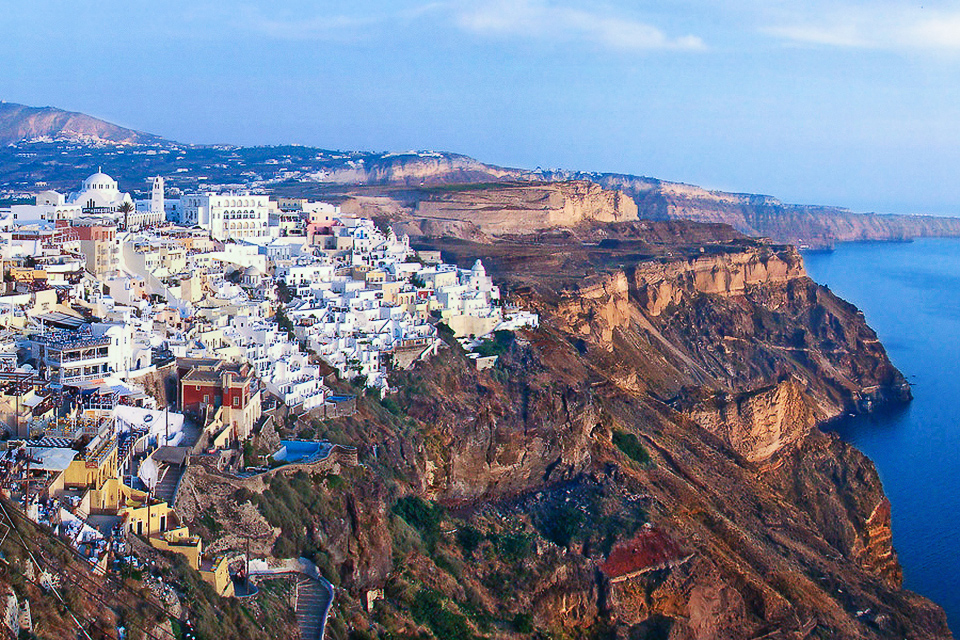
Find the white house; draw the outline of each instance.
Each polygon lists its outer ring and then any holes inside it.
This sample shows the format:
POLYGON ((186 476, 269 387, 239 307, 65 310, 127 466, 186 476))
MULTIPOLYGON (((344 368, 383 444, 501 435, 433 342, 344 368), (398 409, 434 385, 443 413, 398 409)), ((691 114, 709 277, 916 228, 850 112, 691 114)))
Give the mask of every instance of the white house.
POLYGON ((271 235, 269 224, 270 213, 276 210, 276 204, 265 195, 254 195, 247 193, 230 193, 226 194, 206 193, 183 196, 180 201, 182 222, 187 225, 198 226, 209 231, 212 237, 219 240, 267 237, 271 235))

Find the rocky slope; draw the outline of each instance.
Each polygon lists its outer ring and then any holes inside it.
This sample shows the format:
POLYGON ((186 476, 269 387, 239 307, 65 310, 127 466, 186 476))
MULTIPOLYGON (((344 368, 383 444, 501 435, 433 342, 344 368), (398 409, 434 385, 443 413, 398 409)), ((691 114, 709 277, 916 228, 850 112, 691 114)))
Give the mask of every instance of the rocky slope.
MULTIPOLYGON (((903 241, 921 237, 960 237, 960 218, 928 216, 863 214, 836 207, 789 205, 767 196, 709 191, 694 186, 632 176, 601 174, 533 174, 522 172, 506 172, 497 183, 479 183, 441 187, 336 186, 319 189, 318 195, 342 199, 345 211, 361 215, 415 220, 427 235, 462 235, 462 227, 480 221, 491 233, 532 233, 550 228, 575 226, 586 220, 624 221, 636 218, 654 220, 682 220, 729 225, 744 234, 809 248, 830 248, 837 242, 872 240, 903 241), (599 203, 602 215, 576 215, 575 211, 596 211, 599 203), (588 184, 604 188, 596 193, 584 187, 588 184), (563 215, 548 215, 552 210, 563 215), (596 194, 605 194, 599 201, 596 194)), ((442 180, 442 172, 429 180, 442 180)))
POLYGON ((621 222, 637 219, 637 209, 634 201, 618 191, 604 189, 591 182, 571 182, 537 184, 493 185, 482 188, 462 187, 435 190, 429 198, 419 200, 410 215, 415 218, 428 221, 449 221, 474 224, 480 232, 489 235, 529 234, 559 227, 571 227, 590 222, 621 222))
POLYGON ((50 107, 30 107, 14 103, 0 102, 0 145, 26 140, 47 139, 52 140, 134 145, 145 144, 153 144, 161 142, 161 138, 123 127, 80 113, 66 111, 50 107))
POLYGON ((771 238, 776 241, 818 248, 830 247, 837 242, 869 240, 900 241, 921 237, 960 237, 960 218, 925 216, 858 213, 838 207, 784 204, 772 196, 706 190, 697 186, 623 174, 558 172, 544 175, 548 179, 588 179, 608 189, 619 189, 635 199, 642 219, 676 219, 729 224, 744 234, 771 238))
POLYGON ((243 522, 257 523, 259 553, 308 553, 340 586, 330 637, 528 637, 705 638, 950 638, 941 609, 901 587, 901 571, 891 544, 889 507, 873 465, 856 450, 816 426, 826 418, 908 398, 909 390, 858 311, 809 279, 795 250, 742 238, 726 227, 674 222, 628 222, 490 241, 421 237, 417 241, 467 265, 480 255, 511 296, 541 313, 541 329, 497 336, 489 346, 500 354, 496 368, 479 372, 452 339, 435 358, 395 374, 396 395, 381 401, 364 397, 357 416, 333 421, 302 421, 285 435, 323 436, 359 447, 362 466, 261 482, 219 480, 215 470, 194 468, 187 493, 195 526, 221 551, 240 544, 243 522), (670 562, 613 578, 600 571, 613 550, 644 534, 659 537, 680 551, 670 562), (368 613, 359 604, 368 590, 383 587, 386 596, 368 613), (223 530, 207 530, 202 523, 213 509, 223 530))

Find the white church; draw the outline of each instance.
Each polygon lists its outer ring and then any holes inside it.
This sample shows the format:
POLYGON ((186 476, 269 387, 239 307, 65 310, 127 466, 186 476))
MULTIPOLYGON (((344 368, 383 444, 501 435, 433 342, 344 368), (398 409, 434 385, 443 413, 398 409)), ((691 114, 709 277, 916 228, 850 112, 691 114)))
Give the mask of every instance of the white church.
POLYGON ((134 206, 129 193, 120 193, 117 181, 101 171, 99 171, 83 181, 81 188, 78 192, 72 193, 66 200, 66 204, 79 205, 85 214, 102 215, 113 213, 119 210, 124 203, 134 206))
POLYGON ((117 225, 133 231, 163 223, 166 219, 163 177, 152 177, 152 190, 150 199, 134 201, 128 193, 119 191, 118 182, 101 170, 82 181, 81 189, 66 196, 56 191, 50 190, 39 193, 33 205, 14 205, 8 210, 0 211, 0 226, 7 227, 34 224, 55 223, 60 220, 72 221, 82 217, 88 220, 102 220, 103 224, 117 225))

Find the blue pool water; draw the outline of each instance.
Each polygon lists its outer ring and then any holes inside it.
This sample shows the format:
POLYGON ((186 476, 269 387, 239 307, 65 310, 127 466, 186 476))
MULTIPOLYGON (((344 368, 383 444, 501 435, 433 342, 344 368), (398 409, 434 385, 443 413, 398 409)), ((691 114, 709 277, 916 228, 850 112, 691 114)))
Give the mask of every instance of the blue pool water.
POLYGON ((804 258, 810 276, 860 308, 886 348, 891 359, 913 385, 914 402, 890 412, 844 420, 835 427, 839 434, 869 456, 876 464, 892 506, 894 543, 904 569, 905 587, 930 598, 943 606, 953 627, 960 625, 960 481, 960 349, 960 239, 931 239, 905 243, 859 243, 839 245, 833 253, 806 253, 804 258))
POLYGON ((272 457, 276 460, 290 463, 303 462, 308 462, 318 460, 326 456, 331 446, 330 443, 325 442, 303 441, 281 441, 281 449, 274 453, 272 457))

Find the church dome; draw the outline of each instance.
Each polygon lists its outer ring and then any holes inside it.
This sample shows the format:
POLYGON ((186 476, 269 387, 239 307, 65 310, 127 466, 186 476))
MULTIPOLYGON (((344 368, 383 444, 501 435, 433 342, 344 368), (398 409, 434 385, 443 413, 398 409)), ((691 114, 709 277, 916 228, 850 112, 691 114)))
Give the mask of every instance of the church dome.
POLYGON ((84 181, 83 186, 86 189, 92 188, 107 189, 113 190, 117 189, 117 183, 113 178, 106 174, 98 171, 98 172, 90 176, 84 181))

